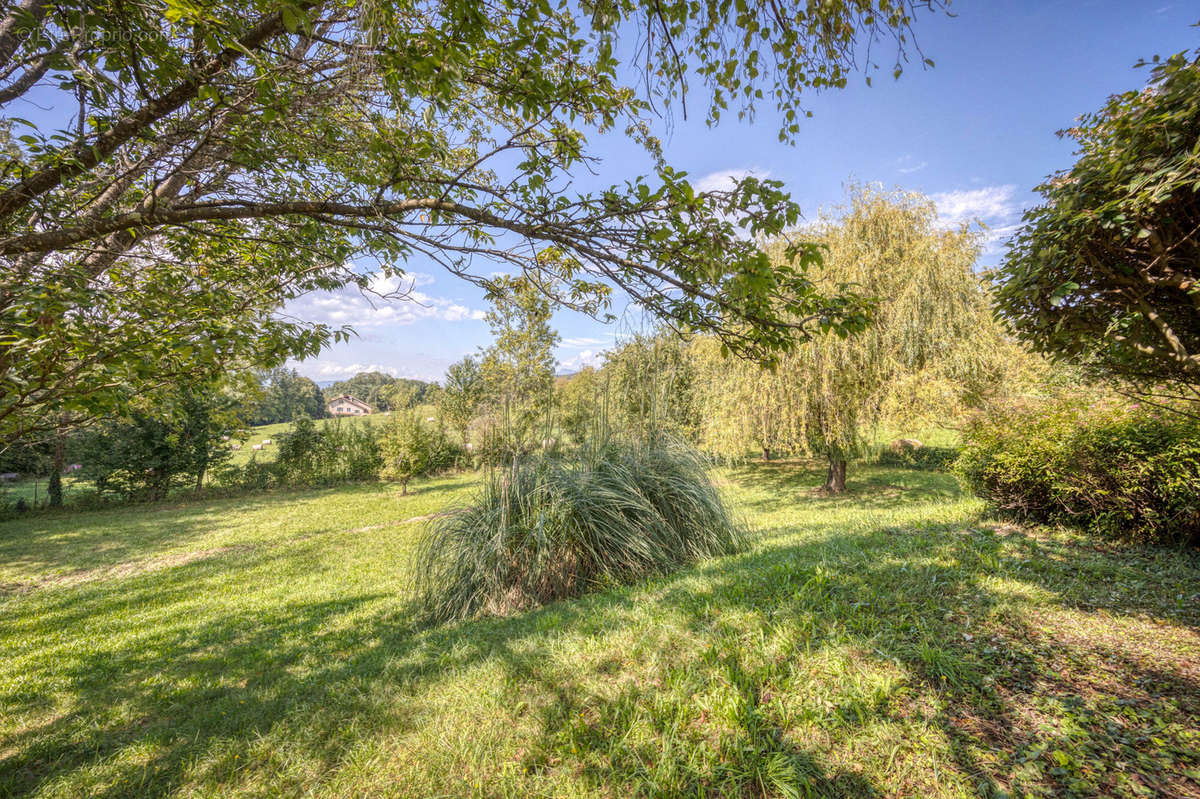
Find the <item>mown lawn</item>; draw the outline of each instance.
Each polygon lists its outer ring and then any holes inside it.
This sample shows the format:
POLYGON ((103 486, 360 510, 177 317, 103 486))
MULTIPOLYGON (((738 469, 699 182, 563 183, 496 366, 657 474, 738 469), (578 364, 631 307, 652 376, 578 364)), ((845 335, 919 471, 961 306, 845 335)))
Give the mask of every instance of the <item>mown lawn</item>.
POLYGON ((417 630, 405 614, 406 560, 424 516, 464 494, 475 478, 460 476, 424 483, 408 498, 386 485, 21 519, 0 527, 0 796, 878 796, 1065 795, 1200 796, 1200 558, 1190 555, 1095 545, 1067 534, 1023 530, 982 520, 980 503, 960 495, 949 476, 866 467, 851 475, 851 495, 831 500, 812 493, 823 475, 793 464, 756 466, 720 473, 723 488, 758 531, 753 551, 631 587, 618 587, 516 617, 417 630))

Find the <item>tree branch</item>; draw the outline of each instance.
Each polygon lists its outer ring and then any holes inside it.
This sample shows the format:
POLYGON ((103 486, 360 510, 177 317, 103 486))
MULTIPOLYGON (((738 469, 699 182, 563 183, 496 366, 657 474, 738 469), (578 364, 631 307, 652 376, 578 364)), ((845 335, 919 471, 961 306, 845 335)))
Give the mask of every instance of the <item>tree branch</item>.
MULTIPOLYGON (((151 124, 165 117, 196 97, 200 88, 216 75, 231 66, 247 54, 260 48, 265 42, 284 31, 282 12, 275 12, 264 18, 234 46, 228 47, 202 67, 192 72, 170 91, 120 119, 90 143, 81 143, 58 155, 55 165, 47 167, 27 177, 0 194, 0 219, 6 218, 23 208, 40 195, 57 187, 69 178, 86 173, 151 124)), ((304 5, 311 7, 316 3, 309 2, 304 5)))

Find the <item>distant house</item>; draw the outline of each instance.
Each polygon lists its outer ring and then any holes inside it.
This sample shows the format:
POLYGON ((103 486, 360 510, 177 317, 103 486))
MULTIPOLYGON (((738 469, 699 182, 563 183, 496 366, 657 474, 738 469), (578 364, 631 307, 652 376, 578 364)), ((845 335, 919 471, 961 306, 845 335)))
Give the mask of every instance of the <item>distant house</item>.
POLYGON ((366 415, 372 412, 371 408, 368 404, 348 395, 341 395, 331 399, 327 402, 327 412, 332 416, 366 415))

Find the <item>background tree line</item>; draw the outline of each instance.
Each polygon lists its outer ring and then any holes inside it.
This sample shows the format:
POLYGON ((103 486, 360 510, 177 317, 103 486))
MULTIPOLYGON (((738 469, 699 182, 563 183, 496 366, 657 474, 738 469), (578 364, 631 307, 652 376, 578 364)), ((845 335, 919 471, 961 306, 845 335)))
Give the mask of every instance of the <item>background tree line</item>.
POLYGON ((398 378, 378 372, 365 372, 332 384, 323 389, 310 379, 302 376, 295 370, 282 367, 253 373, 255 390, 244 415, 249 424, 262 425, 292 421, 302 415, 316 420, 327 416, 327 403, 337 396, 348 395, 366 403, 376 411, 411 408, 416 405, 431 403, 436 399, 438 388, 435 383, 408 378, 398 378))

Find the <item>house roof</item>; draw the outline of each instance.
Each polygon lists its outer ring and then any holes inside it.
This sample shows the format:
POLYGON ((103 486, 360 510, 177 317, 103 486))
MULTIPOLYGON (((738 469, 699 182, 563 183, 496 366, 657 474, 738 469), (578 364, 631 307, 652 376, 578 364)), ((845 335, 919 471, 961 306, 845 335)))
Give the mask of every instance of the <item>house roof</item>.
POLYGON ((365 408, 370 408, 369 404, 349 395, 342 394, 327 401, 327 405, 330 405, 336 402, 347 401, 365 408))

